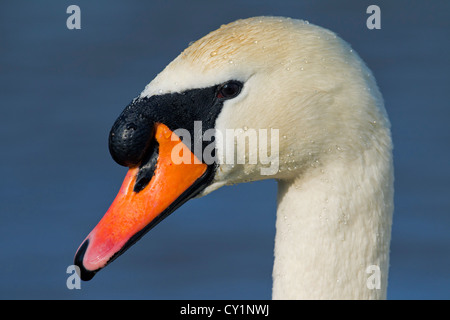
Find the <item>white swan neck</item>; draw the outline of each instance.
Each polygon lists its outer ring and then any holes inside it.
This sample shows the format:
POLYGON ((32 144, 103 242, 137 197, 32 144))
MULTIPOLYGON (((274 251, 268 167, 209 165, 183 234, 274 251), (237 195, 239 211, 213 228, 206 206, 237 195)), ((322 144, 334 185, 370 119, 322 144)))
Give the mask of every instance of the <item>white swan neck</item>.
POLYGON ((312 171, 298 179, 279 182, 275 248, 275 259, 273 273, 273 299, 386 299, 390 235, 393 205, 392 174, 392 164, 389 159, 375 163, 373 155, 348 163, 341 161, 312 171))

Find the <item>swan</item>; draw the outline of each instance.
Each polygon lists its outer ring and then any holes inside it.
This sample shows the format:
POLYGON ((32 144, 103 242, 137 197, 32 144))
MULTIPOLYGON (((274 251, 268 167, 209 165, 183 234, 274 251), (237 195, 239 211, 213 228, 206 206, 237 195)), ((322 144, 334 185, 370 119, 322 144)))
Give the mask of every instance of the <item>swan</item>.
POLYGON ((382 97, 372 73, 351 46, 331 31, 302 20, 280 17, 255 17, 240 20, 224 25, 191 44, 145 87, 141 94, 134 98, 114 123, 109 136, 109 149, 114 160, 129 169, 118 195, 105 215, 78 248, 75 258, 81 279, 89 280, 102 268, 114 260, 148 231, 189 199, 203 196, 223 186, 265 179, 276 179, 278 185, 272 299, 386 299, 393 204, 393 167, 390 125, 382 97), (274 133, 275 139, 266 139, 268 150, 273 150, 268 163, 232 163, 224 160, 230 145, 234 153, 244 152, 250 159, 250 151, 217 137, 208 140, 202 134, 233 129, 237 138, 251 129, 274 133), (215 161, 209 164, 198 155, 207 149, 215 161), (194 136, 190 144, 178 129, 194 136), (273 164, 275 169, 267 175, 261 170, 273 164), (178 161, 172 156, 177 153, 189 161, 178 161))

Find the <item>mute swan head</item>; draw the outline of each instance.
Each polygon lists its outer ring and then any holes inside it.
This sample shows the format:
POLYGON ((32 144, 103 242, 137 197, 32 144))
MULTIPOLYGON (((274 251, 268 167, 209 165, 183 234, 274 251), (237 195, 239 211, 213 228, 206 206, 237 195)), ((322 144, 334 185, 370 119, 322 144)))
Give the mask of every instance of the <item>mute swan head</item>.
MULTIPOLYGON (((369 210, 367 219, 354 218, 354 230, 346 231, 347 235, 356 238, 372 228, 385 233, 384 238, 364 241, 361 255, 369 256, 386 270, 392 209, 392 174, 390 126, 377 85, 371 72, 349 45, 330 31, 303 21, 276 17, 255 17, 224 25, 189 46, 159 74, 125 110, 114 125, 110 135, 110 148, 113 159, 131 168, 118 196, 108 212, 79 248, 74 262, 81 268, 81 278, 88 279, 122 253, 146 232, 191 197, 206 194, 224 185, 264 179, 276 179, 280 182, 276 251, 281 258, 275 261, 274 281, 290 271, 294 274, 285 284, 274 285, 278 297, 292 297, 309 282, 298 274, 308 275, 310 271, 300 270, 299 264, 311 265, 317 252, 306 262, 293 257, 292 250, 314 246, 311 233, 299 231, 292 239, 278 238, 278 232, 284 228, 280 212, 293 211, 300 228, 314 225, 316 236, 339 237, 338 227, 327 227, 309 222, 320 201, 331 199, 336 208, 348 208, 334 216, 357 216, 359 210, 369 210), (225 132, 232 129, 235 139, 249 138, 249 132, 264 132, 268 137, 265 148, 270 155, 270 162, 236 163, 235 154, 244 154, 249 159, 261 149, 261 140, 251 148, 248 143, 238 144, 233 139, 231 155, 225 132), (188 157, 193 162, 175 172, 171 151, 179 141, 168 137, 182 128, 192 135, 192 144, 181 139, 192 153, 188 157), (223 137, 215 136, 213 147, 195 133, 206 133, 209 128, 223 137), (208 149, 215 163, 208 163, 198 155, 208 149), (295 194, 294 189, 304 190, 310 181, 318 181, 304 194, 295 194), (371 245, 377 253, 371 254, 371 245), (301 202, 306 197, 311 200, 301 202)), ((331 273, 338 273, 348 263, 343 261, 342 267, 338 262, 331 273)), ((348 247, 328 250, 357 251, 353 244, 348 247)), ((321 290, 313 291, 312 297, 326 297, 321 290)), ((339 289, 335 293, 329 297, 339 297, 339 289)))
MULTIPOLYGON (((208 190, 224 184, 266 178, 289 178, 305 170, 317 160, 325 162, 334 157, 338 150, 340 156, 354 157, 369 147, 375 134, 388 147, 390 146, 389 125, 381 97, 371 72, 347 43, 330 31, 300 20, 272 17, 256 17, 225 25, 189 46, 145 88, 140 97, 177 92, 220 84, 230 80, 237 80, 244 83, 242 92, 235 98, 225 102, 215 124, 215 129, 224 132, 228 129, 236 129, 236 134, 242 129, 250 128, 279 129, 280 170, 272 175, 262 176, 258 166, 221 165, 214 182, 208 190)), ((217 152, 224 152, 225 146, 217 145, 217 152)))

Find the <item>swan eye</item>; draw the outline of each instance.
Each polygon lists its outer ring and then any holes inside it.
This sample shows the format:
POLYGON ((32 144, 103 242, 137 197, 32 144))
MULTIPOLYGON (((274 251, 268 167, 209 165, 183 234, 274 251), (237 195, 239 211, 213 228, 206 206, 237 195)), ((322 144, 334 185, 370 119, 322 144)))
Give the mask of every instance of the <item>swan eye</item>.
POLYGON ((241 82, 235 81, 229 81, 219 86, 217 94, 217 98, 222 99, 231 99, 237 96, 241 91, 243 85, 241 82))

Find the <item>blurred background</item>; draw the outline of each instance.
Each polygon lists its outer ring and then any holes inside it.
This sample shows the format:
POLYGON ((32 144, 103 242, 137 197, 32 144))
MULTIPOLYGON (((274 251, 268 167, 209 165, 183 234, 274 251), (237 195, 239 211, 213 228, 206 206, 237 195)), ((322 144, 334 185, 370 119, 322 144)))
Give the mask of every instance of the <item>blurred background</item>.
POLYGON ((268 1, 264 0, 215 2, 209 1, 21 1, 3 0, 0 6, 0 299, 270 299, 271 292, 276 203, 276 182, 269 181, 225 187, 203 198, 189 201, 90 282, 83 282, 80 290, 67 290, 67 268, 72 262, 76 249, 106 211, 115 196, 127 170, 117 165, 110 157, 107 144, 109 130, 122 109, 172 60, 191 42, 224 24, 240 18, 262 15, 287 16, 306 20, 334 31, 351 44, 373 71, 383 94, 390 119, 395 147, 395 209, 392 239, 388 299, 450 299, 450 293, 450 63, 450 1, 268 1), (366 9, 371 3, 381 7, 381 30, 368 30, 366 9), (74 3, 81 8, 81 30, 68 30, 66 8, 74 3))

